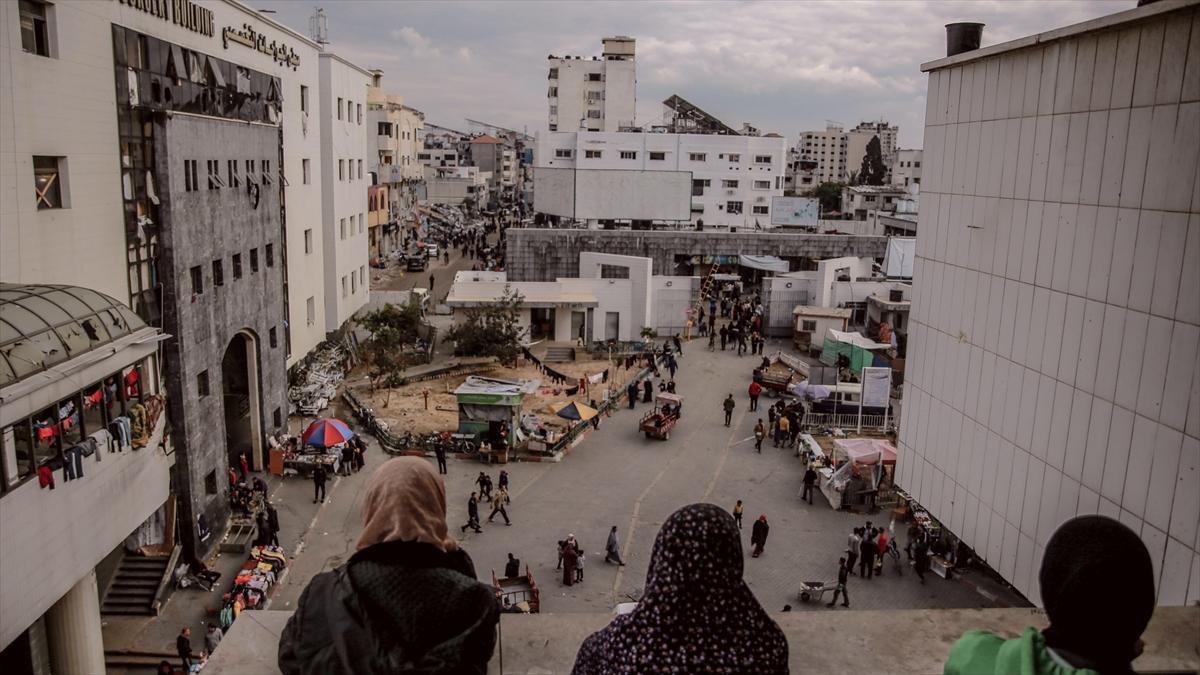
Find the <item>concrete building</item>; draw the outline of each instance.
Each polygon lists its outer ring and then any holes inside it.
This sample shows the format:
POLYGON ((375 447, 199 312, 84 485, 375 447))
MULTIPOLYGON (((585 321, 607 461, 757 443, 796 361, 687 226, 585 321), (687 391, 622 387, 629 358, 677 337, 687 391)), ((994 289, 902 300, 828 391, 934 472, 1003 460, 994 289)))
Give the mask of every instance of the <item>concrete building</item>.
MULTIPOLYGON (((800 133, 795 147, 796 161, 816 166, 805 166, 804 170, 811 173, 808 181, 799 180, 796 189, 801 190, 826 182, 841 182, 847 179, 847 137, 842 127, 830 125, 823 131, 806 131, 800 133)), ((857 165, 852 169, 857 171, 857 165)))
POLYGON ((925 64, 928 80, 922 196, 897 484, 1027 597, 1039 602, 1038 573, 1047 540, 1058 525, 1077 515, 1099 513, 1118 519, 1140 534, 1154 561, 1159 605, 1182 605, 1200 600, 1200 258, 1200 2, 1159 2, 925 64))
POLYGON ((898 131, 898 127, 890 124, 885 121, 876 121, 868 122, 864 121, 846 133, 845 138, 845 176, 846 180, 860 172, 867 147, 872 138, 878 136, 880 140, 883 165, 885 169, 890 170, 895 159, 898 131))
POLYGON ((923 156, 923 150, 919 149, 897 149, 892 163, 890 167, 891 179, 891 184, 897 186, 906 188, 911 185, 919 185, 921 181, 921 168, 923 156))
POLYGON ((855 185, 842 187, 841 210, 844 219, 862 221, 867 220, 868 213, 873 210, 886 212, 895 211, 897 202, 907 196, 907 191, 903 188, 888 185, 882 186, 855 185))
POLYGON ((695 224, 702 221, 705 228, 755 227, 756 220, 762 227, 770 227, 771 197, 782 195, 786 140, 780 137, 698 134, 608 132, 539 133, 536 156, 535 181, 535 211, 595 222, 602 220, 645 220, 695 224))
POLYGON ((433 167, 428 166, 424 168, 425 197, 424 201, 429 204, 461 205, 469 200, 478 207, 485 205, 489 198, 488 184, 490 180, 490 173, 482 172, 474 166, 433 167))
POLYGON ((603 39, 603 51, 600 57, 563 57, 549 56, 548 61, 548 122, 550 131, 612 131, 635 126, 636 114, 636 80, 635 39, 630 37, 618 36, 603 39))
POLYGON ((366 217, 369 179, 365 165, 375 153, 368 153, 366 114, 368 88, 372 81, 372 73, 332 53, 322 51, 319 56, 320 92, 322 179, 322 234, 324 249, 325 314, 323 318, 326 332, 337 331, 368 299, 368 238, 366 230, 366 217))
POLYGON ((498 199, 505 194, 510 199, 514 196, 518 175, 518 162, 515 150, 497 138, 488 134, 483 134, 472 139, 469 144, 470 161, 482 173, 490 174, 488 181, 489 194, 494 198, 498 199))
POLYGON ((424 114, 406 105, 403 96, 386 92, 383 86, 383 71, 376 69, 372 71, 372 83, 367 92, 367 137, 374 133, 374 153, 371 158, 370 171, 376 184, 386 188, 385 213, 379 212, 378 203, 371 206, 377 222, 368 225, 379 229, 369 233, 369 247, 373 259, 397 250, 401 245, 400 229, 403 223, 411 223, 416 216, 415 208, 423 179, 423 166, 417 159, 420 131, 423 125, 424 114))
POLYGON ((105 665, 96 567, 107 557, 122 550, 126 538, 148 545, 175 540, 161 517, 169 492, 171 467, 178 455, 172 451, 160 394, 161 377, 156 352, 164 333, 147 325, 119 300, 82 287, 0 284, 0 318, 6 330, 0 338, 0 503, 0 655, 11 672, 103 672, 105 665), (111 442, 110 430, 135 418, 125 442, 111 442))

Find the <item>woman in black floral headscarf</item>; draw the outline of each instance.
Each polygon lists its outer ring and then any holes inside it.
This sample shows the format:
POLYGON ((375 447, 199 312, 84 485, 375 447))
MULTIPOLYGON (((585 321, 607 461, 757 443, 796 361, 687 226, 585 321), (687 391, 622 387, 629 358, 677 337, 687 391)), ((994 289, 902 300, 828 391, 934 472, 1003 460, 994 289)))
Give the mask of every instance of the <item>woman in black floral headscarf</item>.
POLYGON ((595 675, 609 673, 673 673, 764 674, 788 672, 787 643, 781 630, 762 608, 743 580, 743 554, 736 524, 727 511, 713 504, 693 504, 677 510, 663 525, 655 541, 643 598, 631 613, 615 618, 609 626, 586 639, 578 652, 573 675, 595 675))

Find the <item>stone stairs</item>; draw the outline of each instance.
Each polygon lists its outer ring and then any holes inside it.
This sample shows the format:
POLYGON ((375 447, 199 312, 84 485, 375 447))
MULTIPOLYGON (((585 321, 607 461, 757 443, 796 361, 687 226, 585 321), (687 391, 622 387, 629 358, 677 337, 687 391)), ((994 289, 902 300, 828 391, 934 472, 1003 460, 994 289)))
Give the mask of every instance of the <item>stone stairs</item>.
POLYGON ((542 359, 543 362, 550 363, 557 363, 572 362, 576 360, 576 352, 573 347, 559 346, 550 346, 546 348, 545 355, 542 359))
POLYGON ((156 615, 156 597, 170 560, 170 556, 158 556, 150 557, 126 555, 122 560, 115 576, 104 598, 101 609, 101 614, 132 615, 156 615))

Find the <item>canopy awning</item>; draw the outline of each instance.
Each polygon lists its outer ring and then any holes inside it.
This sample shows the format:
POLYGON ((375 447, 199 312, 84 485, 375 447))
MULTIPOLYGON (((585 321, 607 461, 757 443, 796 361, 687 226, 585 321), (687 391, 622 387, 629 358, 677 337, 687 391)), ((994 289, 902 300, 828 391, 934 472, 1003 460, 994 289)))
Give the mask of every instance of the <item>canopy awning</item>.
POLYGON ((750 268, 778 273, 787 273, 789 270, 789 265, 787 261, 775 256, 760 256, 739 254, 739 265, 750 268))
POLYGON ((886 440, 861 438, 853 439, 839 439, 834 442, 835 450, 853 462, 861 464, 873 464, 881 461, 885 464, 895 464, 897 456, 895 446, 886 440))

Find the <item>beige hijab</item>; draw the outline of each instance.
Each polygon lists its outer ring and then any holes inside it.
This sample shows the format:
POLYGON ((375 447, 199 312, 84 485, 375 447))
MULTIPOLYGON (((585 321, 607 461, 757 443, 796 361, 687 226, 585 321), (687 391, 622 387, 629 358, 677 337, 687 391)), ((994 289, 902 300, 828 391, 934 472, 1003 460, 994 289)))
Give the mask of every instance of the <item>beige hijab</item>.
POLYGON ((445 488, 441 479, 424 459, 413 457, 398 457, 387 461, 376 470, 370 479, 362 509, 364 528, 355 548, 360 550, 375 544, 394 541, 416 541, 432 545, 446 553, 457 549, 456 542, 447 534, 445 488))

